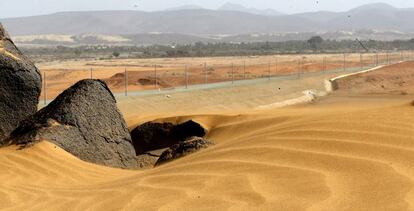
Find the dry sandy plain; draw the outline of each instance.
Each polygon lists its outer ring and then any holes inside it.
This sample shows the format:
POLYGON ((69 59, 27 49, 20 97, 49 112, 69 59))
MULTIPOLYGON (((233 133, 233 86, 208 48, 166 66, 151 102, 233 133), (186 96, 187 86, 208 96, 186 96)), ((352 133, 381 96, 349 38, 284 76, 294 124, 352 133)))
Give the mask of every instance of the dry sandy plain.
POLYGON ((274 81, 267 83, 213 90, 203 90, 174 94, 168 99, 161 95, 119 99, 119 106, 130 127, 155 118, 178 122, 193 118, 209 129, 208 138, 216 142, 215 146, 154 169, 139 171, 121 170, 94 165, 81 161, 48 142, 42 142, 28 149, 18 150, 14 147, 0 149, 0 196, 0 208, 14 210, 319 210, 414 210, 414 133, 413 80, 405 80, 402 86, 388 86, 392 77, 414 77, 414 62, 408 62, 387 67, 356 77, 339 81, 341 90, 313 103, 280 108, 256 109, 261 106, 287 98, 298 96, 303 88, 323 89, 322 78, 305 78, 287 82, 274 81), (372 81, 368 88, 359 90, 353 86, 367 87, 360 81, 372 81), (260 95, 254 90, 269 91, 266 95, 260 95), (287 91, 284 87, 298 86, 287 91), (385 80, 371 80, 378 77, 385 80))
MULTIPOLYGON (((335 69, 352 68, 365 67, 376 64, 377 60, 380 64, 400 60, 404 56, 409 57, 410 53, 406 52, 402 55, 398 52, 387 54, 379 53, 377 58, 377 54, 368 53, 362 54, 346 54, 344 63, 344 54, 291 55, 257 56, 253 57, 220 57, 198 58, 170 58, 148 59, 127 59, 105 60, 84 60, 44 62, 37 64, 43 75, 46 71, 46 98, 52 99, 79 80, 89 78, 96 78, 105 80, 108 84, 113 92, 117 93, 124 92, 125 88, 125 69, 127 73, 128 87, 129 91, 149 90, 158 89, 173 89, 179 86, 191 85, 236 80, 240 80, 256 78, 265 78, 271 76, 278 76, 296 73, 316 72, 335 69), (157 75, 157 81, 155 81, 155 71, 157 75)), ((44 98, 45 91, 43 89, 42 98, 44 98)))

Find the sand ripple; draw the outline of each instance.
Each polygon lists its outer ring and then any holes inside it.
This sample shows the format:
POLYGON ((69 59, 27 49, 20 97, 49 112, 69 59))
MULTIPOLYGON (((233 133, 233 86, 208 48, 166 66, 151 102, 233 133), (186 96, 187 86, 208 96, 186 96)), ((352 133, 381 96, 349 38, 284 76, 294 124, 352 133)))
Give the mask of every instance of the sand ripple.
POLYGON ((178 210, 411 210, 414 206, 414 124, 412 120, 414 109, 407 101, 397 101, 391 106, 380 106, 373 104, 365 106, 343 106, 341 102, 329 102, 329 106, 318 105, 262 111, 256 114, 237 116, 223 116, 213 115, 197 117, 203 124, 211 128, 210 138, 218 142, 215 146, 205 150, 152 170, 144 171, 130 171, 107 168, 82 162, 48 142, 43 142, 29 149, 21 150, 11 147, 0 150, 0 187, 0 208, 14 210, 178 210))

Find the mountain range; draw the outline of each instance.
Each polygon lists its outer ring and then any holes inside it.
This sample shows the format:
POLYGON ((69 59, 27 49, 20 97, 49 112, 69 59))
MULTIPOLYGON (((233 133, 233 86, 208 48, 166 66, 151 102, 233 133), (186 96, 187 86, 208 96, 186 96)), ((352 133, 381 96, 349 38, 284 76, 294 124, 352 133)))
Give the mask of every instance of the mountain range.
MULTIPOLYGON (((283 13, 272 9, 259 9, 251 7, 249 8, 242 5, 228 2, 216 9, 219 11, 236 11, 253 14, 257 15, 272 16, 276 16, 283 15, 283 13)), ((185 6, 176 7, 167 9, 166 11, 185 10, 204 9, 206 9, 202 7, 197 5, 183 5, 185 6)))
POLYGON ((320 34, 329 34, 362 31, 372 33, 374 38, 377 33, 393 35, 383 39, 392 39, 392 36, 401 37, 409 37, 414 31, 414 9, 410 8, 398 8, 382 3, 364 5, 345 12, 336 12, 324 11, 286 15, 273 10, 260 10, 252 8, 247 8, 239 5, 228 3, 216 10, 204 9, 193 5, 161 11, 150 12, 136 11, 104 11, 62 12, 46 15, 28 17, 0 19, 12 36, 33 35, 67 35, 96 34, 124 36, 152 35, 169 34, 192 36, 200 39, 222 39, 227 37, 270 36, 288 34, 292 35, 309 33, 320 34))
POLYGON ((270 16, 278 16, 283 15, 283 13, 272 9, 264 9, 248 8, 243 6, 243 5, 231 3, 226 3, 217 9, 217 10, 226 11, 236 11, 253 14, 259 15, 270 16))

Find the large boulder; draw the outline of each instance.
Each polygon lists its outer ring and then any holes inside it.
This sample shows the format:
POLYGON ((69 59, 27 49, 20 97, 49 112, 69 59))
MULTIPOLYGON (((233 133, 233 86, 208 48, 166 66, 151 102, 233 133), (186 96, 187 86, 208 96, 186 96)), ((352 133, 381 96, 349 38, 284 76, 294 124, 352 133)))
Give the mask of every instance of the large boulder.
POLYGON ((24 56, 14 44, 0 23, 0 123, 0 145, 4 145, 4 141, 17 126, 23 120, 37 111, 38 101, 40 95, 42 82, 40 73, 33 63, 24 56))
POLYGON ((148 122, 141 125, 132 130, 131 133, 132 140, 136 151, 138 155, 146 152, 170 147, 177 143, 185 141, 187 138, 195 136, 203 137, 206 133, 205 129, 199 124, 191 120, 181 124, 175 125, 171 123, 164 123, 148 122))
POLYGON ((190 137, 184 141, 176 144, 172 146, 168 149, 163 152, 156 163, 155 166, 157 166, 185 156, 189 154, 194 153, 202 149, 209 147, 209 146, 214 144, 213 142, 203 139, 205 138, 197 137, 190 137))
POLYGON ((53 142, 68 152, 85 161, 113 167, 126 168, 133 168, 140 167, 136 159, 136 155, 133 147, 128 129, 122 115, 116 105, 116 100, 105 83, 99 80, 82 80, 63 92, 50 104, 23 122, 12 134, 10 139, 14 144, 23 145, 29 145, 34 142, 46 140, 53 142))

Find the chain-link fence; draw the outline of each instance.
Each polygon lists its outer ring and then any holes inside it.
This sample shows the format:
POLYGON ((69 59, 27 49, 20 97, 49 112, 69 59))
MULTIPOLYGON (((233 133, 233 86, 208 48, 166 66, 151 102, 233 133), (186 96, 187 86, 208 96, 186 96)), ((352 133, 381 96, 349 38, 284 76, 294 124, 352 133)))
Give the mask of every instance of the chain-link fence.
POLYGON ((146 93, 151 94, 171 90, 199 89, 223 86, 228 86, 250 82, 260 83, 260 81, 271 80, 277 78, 290 77, 294 77, 298 78, 316 75, 358 71, 381 65, 391 64, 412 59, 412 52, 386 52, 382 53, 344 54, 316 55, 266 56, 266 61, 255 59, 258 57, 248 57, 234 61, 218 62, 213 62, 210 64, 206 62, 177 65, 172 65, 159 64, 135 66, 131 65, 90 65, 90 67, 83 69, 52 69, 42 70, 43 80, 43 88, 41 96, 45 104, 78 81, 87 78, 100 79, 106 82, 111 90, 117 95, 139 95, 139 93, 146 93))

